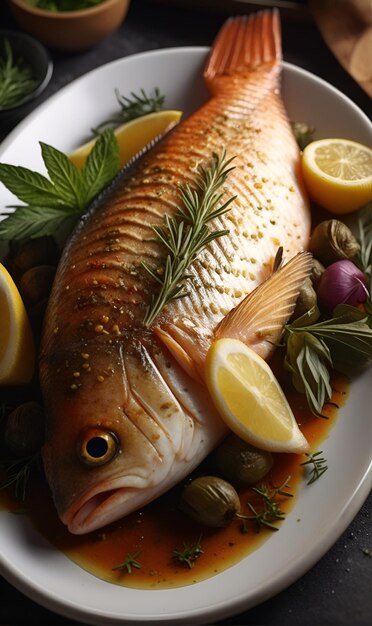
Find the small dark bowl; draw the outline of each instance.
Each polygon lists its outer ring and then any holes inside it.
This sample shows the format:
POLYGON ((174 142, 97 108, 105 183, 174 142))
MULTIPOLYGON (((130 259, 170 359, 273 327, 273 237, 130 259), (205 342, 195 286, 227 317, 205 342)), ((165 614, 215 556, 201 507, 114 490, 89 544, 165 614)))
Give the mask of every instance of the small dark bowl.
POLYGON ((45 48, 41 43, 31 36, 17 31, 0 29, 0 57, 4 58, 4 41, 8 41, 12 51, 13 61, 23 65, 23 67, 28 67, 31 73, 32 77, 36 82, 35 86, 20 103, 7 107, 0 108, 0 129, 7 129, 14 125, 26 116, 32 109, 35 105, 35 101, 45 89, 51 78, 53 70, 53 64, 49 54, 45 48))

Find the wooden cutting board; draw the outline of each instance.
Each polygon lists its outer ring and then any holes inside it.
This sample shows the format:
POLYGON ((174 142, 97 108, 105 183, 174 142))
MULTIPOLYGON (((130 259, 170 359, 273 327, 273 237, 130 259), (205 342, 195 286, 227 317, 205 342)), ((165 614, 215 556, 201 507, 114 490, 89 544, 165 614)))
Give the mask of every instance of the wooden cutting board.
POLYGON ((341 64, 361 87, 372 97, 372 0, 309 0, 310 9, 325 41, 341 64))

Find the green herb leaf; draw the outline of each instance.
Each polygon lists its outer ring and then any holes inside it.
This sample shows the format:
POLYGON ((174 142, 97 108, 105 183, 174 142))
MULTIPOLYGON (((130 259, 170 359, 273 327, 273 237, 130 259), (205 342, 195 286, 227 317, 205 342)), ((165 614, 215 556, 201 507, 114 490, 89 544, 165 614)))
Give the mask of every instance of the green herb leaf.
POLYGON ((46 177, 39 173, 31 170, 22 166, 17 166, 9 164, 0 163, 0 181, 20 200, 28 204, 36 204, 40 206, 47 206, 58 207, 63 204, 53 184, 46 177))
POLYGON ((0 240, 12 240, 32 238, 38 237, 44 235, 52 235, 62 230, 67 232, 71 230, 76 221, 77 217, 75 212, 69 213, 60 209, 27 205, 24 207, 18 207, 16 211, 8 216, 7 219, 0 222, 0 240))
POLYGON ((109 129, 99 137, 81 173, 65 154, 49 145, 41 143, 42 155, 51 180, 24 167, 0 163, 0 181, 25 204, 25 206, 13 206, 15 212, 8 214, 0 223, 0 239, 18 239, 54 234, 62 229, 65 235, 71 229, 92 200, 111 180, 119 170, 119 147, 113 131, 109 129))
POLYGON ((40 142, 42 156, 50 178, 54 186, 55 193, 56 193, 65 207, 74 209, 80 211, 85 205, 85 191, 80 172, 68 157, 68 156, 59 150, 47 144, 40 142))
POLYGON ((292 381, 297 391, 306 395, 307 401, 313 413, 318 416, 322 416, 322 411, 324 404, 331 398, 332 392, 328 367, 332 365, 329 351, 326 345, 320 340, 313 336, 308 332, 296 332, 290 334, 287 338, 287 349, 284 362, 285 368, 292 372, 292 381))
POLYGON ((309 325, 299 325, 299 320, 292 324, 287 324, 284 340, 286 346, 285 367, 292 372, 292 381, 297 390, 306 394, 309 405, 313 413, 320 416, 323 406, 331 397, 330 377, 328 369, 332 367, 339 372, 351 376, 369 365, 372 360, 372 330, 368 324, 368 317, 357 308, 349 305, 340 305, 333 311, 334 317, 326 320, 309 325))
POLYGON ((82 171, 83 182, 86 193, 85 203, 89 204, 92 199, 113 179, 119 168, 120 164, 119 145, 112 129, 106 129, 98 138, 91 152, 88 156, 82 171))

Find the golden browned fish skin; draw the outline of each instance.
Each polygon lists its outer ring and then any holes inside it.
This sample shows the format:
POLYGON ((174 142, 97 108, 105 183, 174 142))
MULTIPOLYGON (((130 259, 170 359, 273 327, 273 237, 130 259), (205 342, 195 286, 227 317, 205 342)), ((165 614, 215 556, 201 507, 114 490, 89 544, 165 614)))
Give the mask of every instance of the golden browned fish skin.
POLYGON ((287 261, 307 246, 310 227, 310 213, 300 174, 299 152, 279 93, 280 65, 279 25, 276 13, 264 12, 248 19, 238 18, 229 22, 216 43, 204 74, 214 96, 143 157, 129 173, 125 173, 85 216, 68 243, 59 266, 46 317, 42 347, 40 373, 48 420, 47 438, 43 453, 46 471, 60 515, 72 532, 86 532, 123 514, 120 498, 133 499, 128 511, 151 500, 192 469, 221 438, 226 430, 208 397, 203 381, 203 366, 206 353, 222 320, 271 274, 277 248, 282 247, 287 261), (171 302, 148 330, 142 322, 157 285, 143 267, 144 262, 162 272, 166 253, 155 236, 152 226, 163 224, 165 214, 174 215, 180 207, 180 184, 195 182, 199 165, 209 166, 213 153, 221 154, 224 148, 235 164, 223 188, 224 200, 236 195, 230 210, 215 221, 214 228, 229 230, 229 234, 211 242, 191 266, 187 297, 171 302), (101 432, 114 433, 117 449, 113 458, 101 463, 86 459, 82 441, 99 440, 101 432), (106 510, 109 497, 113 514, 96 515, 96 509, 106 510))

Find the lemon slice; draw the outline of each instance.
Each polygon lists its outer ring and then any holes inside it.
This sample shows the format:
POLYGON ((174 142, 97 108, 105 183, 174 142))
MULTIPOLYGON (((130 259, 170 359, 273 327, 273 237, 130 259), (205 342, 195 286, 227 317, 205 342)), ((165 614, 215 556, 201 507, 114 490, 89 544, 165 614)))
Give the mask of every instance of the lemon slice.
MULTIPOLYGON (((169 130, 179 122, 183 112, 176 110, 165 110, 148 114, 135 119, 118 127, 114 132, 119 144, 120 156, 120 166, 126 163, 151 141, 169 130)), ((76 149, 68 156, 80 170, 82 168, 88 155, 91 151, 96 141, 96 138, 76 149)))
POLYGON ((35 359, 35 348, 31 329, 26 311, 22 300, 17 288, 8 272, 2 264, 0 266, 0 385, 29 383, 33 375, 35 359))
POLYGON ((221 339, 214 342, 208 352, 206 362, 206 382, 213 400, 227 426, 242 439, 259 448, 274 452, 288 452, 301 453, 309 450, 309 446, 298 426, 296 420, 285 396, 269 365, 251 349, 239 340, 233 339, 221 339))
POLYGON ((354 212, 372 199, 372 150, 366 146, 356 142, 344 139, 322 139, 308 144, 303 151, 302 166, 305 183, 311 198, 318 204, 333 213, 342 214, 354 212))

